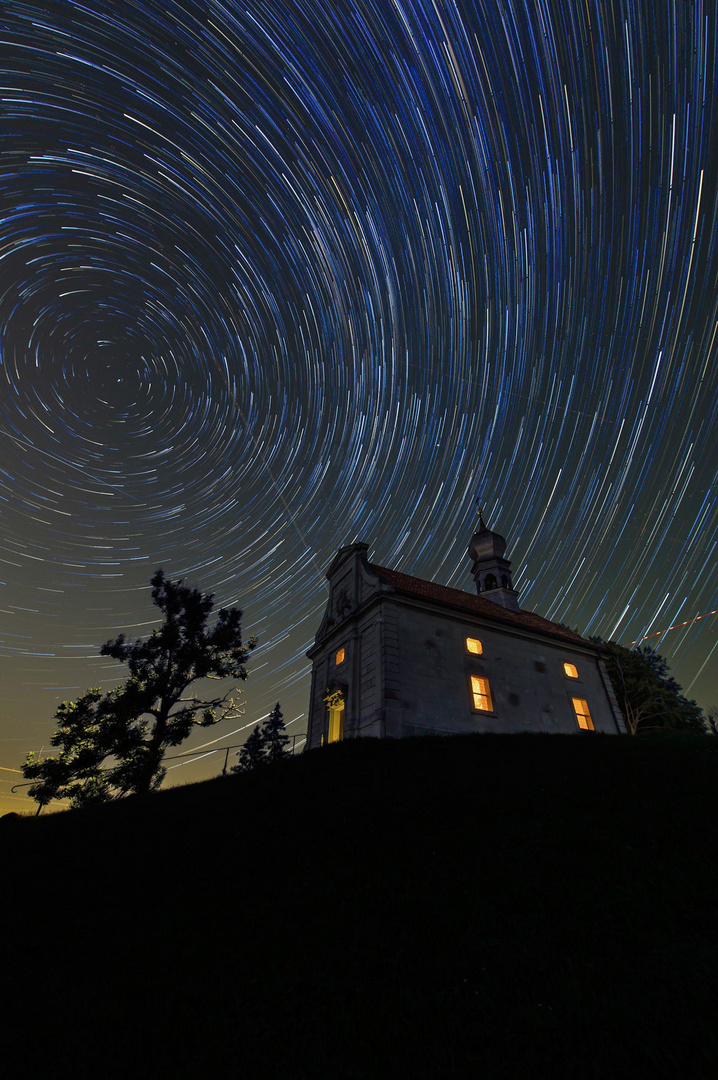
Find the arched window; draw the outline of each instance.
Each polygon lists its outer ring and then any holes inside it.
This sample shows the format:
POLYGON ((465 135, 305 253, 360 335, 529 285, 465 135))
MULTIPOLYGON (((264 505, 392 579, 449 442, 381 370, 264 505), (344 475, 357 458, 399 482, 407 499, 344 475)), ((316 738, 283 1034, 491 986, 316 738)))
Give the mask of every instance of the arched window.
POLYGON ((497 584, 496 577, 492 574, 487 574, 484 581, 484 586, 485 590, 492 590, 496 588, 497 584))

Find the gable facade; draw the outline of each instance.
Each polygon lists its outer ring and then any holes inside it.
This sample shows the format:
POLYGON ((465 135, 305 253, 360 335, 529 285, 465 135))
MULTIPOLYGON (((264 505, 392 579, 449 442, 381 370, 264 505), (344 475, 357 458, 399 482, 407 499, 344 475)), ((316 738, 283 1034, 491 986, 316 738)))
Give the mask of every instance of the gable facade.
POLYGON ((588 731, 619 733, 626 730, 598 647, 567 628, 519 608, 503 554, 470 546, 477 589, 488 579, 488 595, 476 595, 415 578, 369 562, 367 544, 357 543, 340 549, 327 572, 330 592, 324 617, 308 655, 312 662, 307 749, 344 738, 531 731, 561 733, 588 731), (499 559, 501 575, 485 572, 490 558, 499 559))

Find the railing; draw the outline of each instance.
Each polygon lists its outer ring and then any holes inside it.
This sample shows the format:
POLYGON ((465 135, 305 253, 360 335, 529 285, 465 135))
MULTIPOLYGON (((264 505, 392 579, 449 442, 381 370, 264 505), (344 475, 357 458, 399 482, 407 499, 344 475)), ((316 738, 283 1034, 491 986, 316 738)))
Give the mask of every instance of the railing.
MULTIPOLYGON (((229 754, 231 750, 240 750, 244 743, 240 744, 233 744, 227 747, 222 747, 206 750, 200 749, 169 757, 164 757, 162 761, 182 760, 180 759, 189 758, 195 760, 199 760, 214 753, 225 753, 225 758, 221 773, 223 775, 227 775, 229 754)), ((285 736, 292 741, 290 753, 293 756, 297 751, 299 739, 299 745, 306 741, 306 734, 285 736)), ((172 766, 175 768, 180 766, 172 766)))
MULTIPOLYGON (((214 753, 225 753, 225 758, 220 775, 226 775, 228 771, 228 763, 230 751, 241 749, 244 743, 227 746, 205 750, 201 749, 163 758, 162 761, 175 761, 187 758, 198 761, 214 753)), ((285 736, 292 742, 290 753, 293 757, 299 747, 306 741, 306 734, 285 736)), ((34 780, 17 783, 11 787, 11 793, 15 793, 18 789, 31 786, 38 782, 34 780)), ((175 768, 180 766, 171 766, 175 768)))

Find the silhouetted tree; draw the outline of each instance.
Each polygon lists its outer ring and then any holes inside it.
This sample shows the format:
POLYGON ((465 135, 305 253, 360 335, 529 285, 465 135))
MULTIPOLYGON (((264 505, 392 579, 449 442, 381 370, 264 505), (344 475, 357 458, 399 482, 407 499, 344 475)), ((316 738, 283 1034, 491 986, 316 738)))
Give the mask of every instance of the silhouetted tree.
POLYGON ((127 665, 129 672, 126 682, 108 693, 93 688, 75 702, 64 702, 55 713, 59 725, 50 742, 60 749, 59 756, 42 759, 32 752, 22 766, 25 777, 36 782, 28 791, 41 807, 56 798, 69 798, 73 807, 103 801, 130 793, 146 793, 160 786, 165 773, 162 763, 166 750, 183 742, 196 726, 206 727, 241 714, 232 691, 206 699, 187 691, 198 681, 210 679, 246 679, 248 653, 257 644, 253 638, 243 645, 241 630, 241 611, 237 608, 220 609, 213 627, 207 624, 213 608, 213 596, 167 578, 160 569, 151 577, 152 599, 163 614, 163 622, 149 637, 128 643, 123 634, 104 644, 99 652, 127 665))
POLYGON ((233 768, 232 772, 247 772, 259 766, 275 763, 292 756, 286 748, 289 742, 279 702, 278 702, 261 727, 257 724, 241 749, 239 755, 239 764, 233 768))
POLYGON ((700 732, 704 730, 702 711, 695 701, 689 700, 681 694, 682 688, 670 674, 667 661, 653 649, 647 646, 630 649, 611 641, 606 641, 594 636, 591 640, 602 646, 609 675, 629 733, 634 734, 651 730, 670 729, 700 732))
POLYGON ((267 762, 271 764, 291 756, 286 748, 289 742, 279 701, 274 708, 265 722, 262 731, 267 762))
POLYGON ((703 719, 703 728, 706 733, 714 735, 718 734, 718 706, 712 705, 705 711, 703 719))
POLYGON ((239 754, 239 764, 232 769, 233 772, 247 772, 265 764, 266 760, 263 735, 260 729, 260 725, 257 724, 247 739, 239 754))

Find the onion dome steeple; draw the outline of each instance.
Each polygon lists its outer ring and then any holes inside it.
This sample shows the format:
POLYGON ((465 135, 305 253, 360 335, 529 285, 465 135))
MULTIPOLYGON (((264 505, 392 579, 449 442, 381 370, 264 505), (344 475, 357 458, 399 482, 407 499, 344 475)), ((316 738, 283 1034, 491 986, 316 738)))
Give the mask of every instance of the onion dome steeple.
POLYGON ((472 572, 478 594, 502 607, 520 611, 517 599, 517 593, 513 588, 511 576, 511 562, 504 557, 506 542, 503 536, 488 529, 483 518, 483 512, 479 509, 479 529, 473 536, 468 547, 468 554, 472 561, 472 572))

